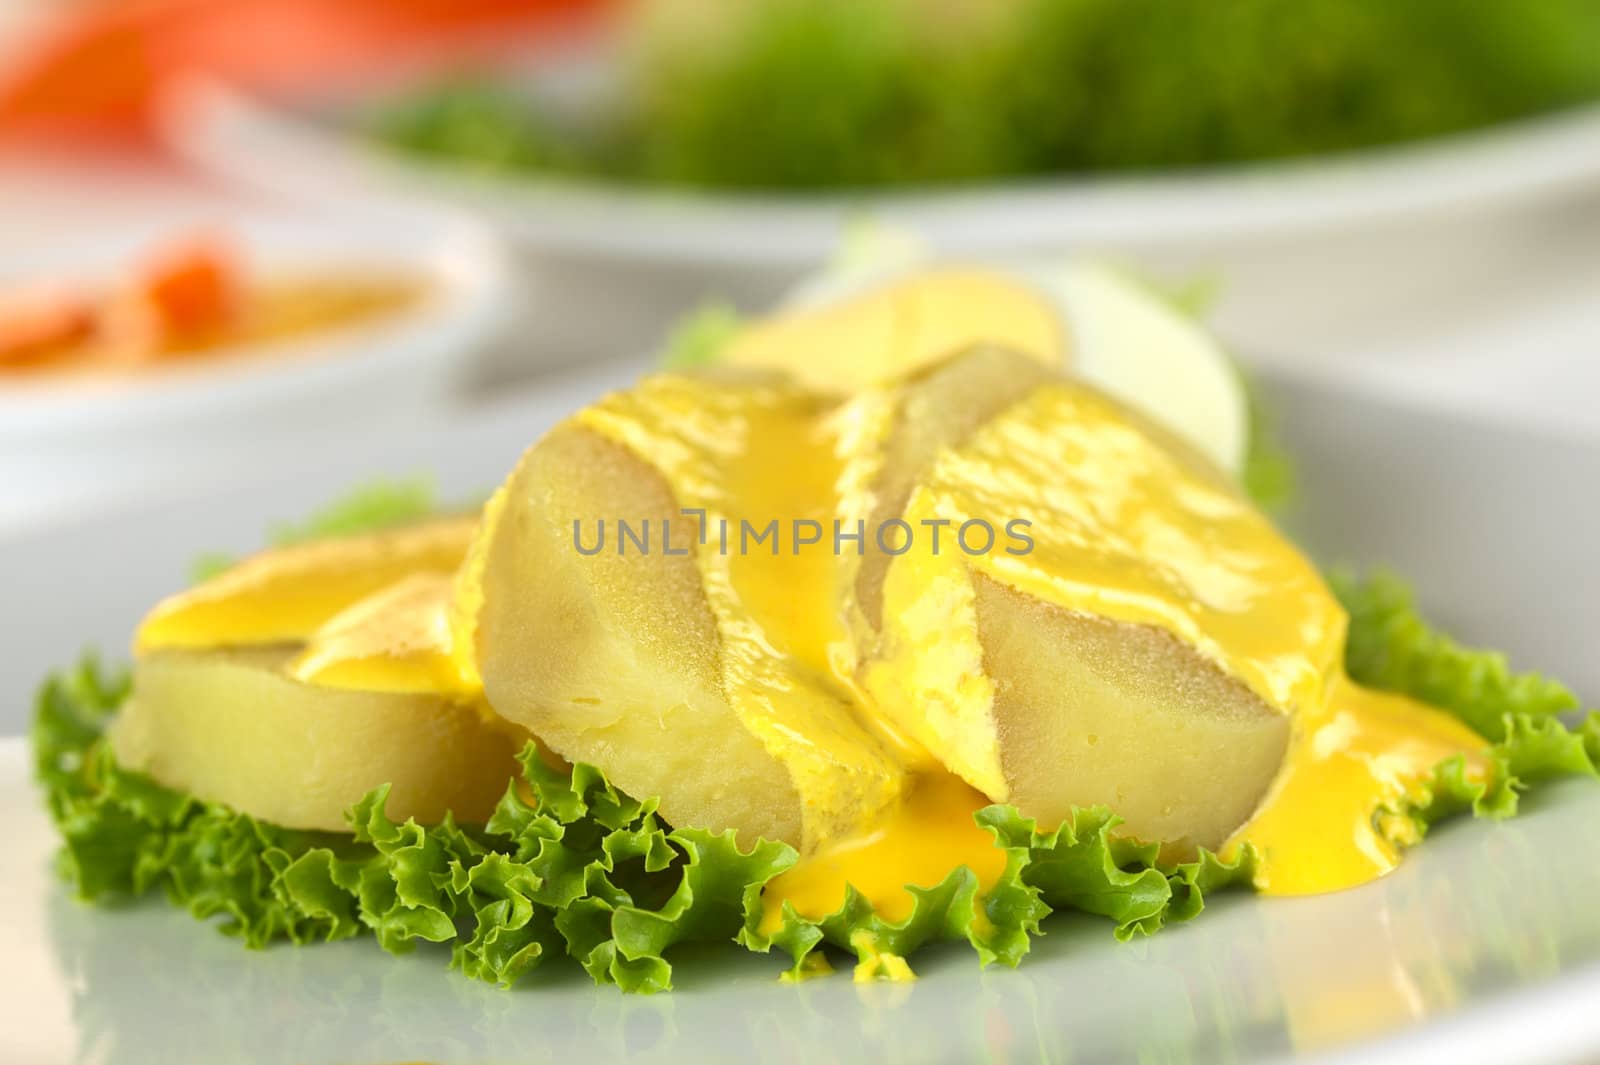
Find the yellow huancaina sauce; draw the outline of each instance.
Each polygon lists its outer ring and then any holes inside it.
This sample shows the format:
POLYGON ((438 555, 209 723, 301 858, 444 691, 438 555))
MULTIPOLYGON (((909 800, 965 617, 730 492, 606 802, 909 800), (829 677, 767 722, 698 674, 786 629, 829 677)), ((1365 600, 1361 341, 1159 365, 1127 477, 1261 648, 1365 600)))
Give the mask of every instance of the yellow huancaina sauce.
MULTIPOLYGON (((1065 382, 1040 387, 936 459, 907 504, 909 522, 1026 519, 1034 549, 1028 554, 907 551, 888 571, 882 659, 864 664, 849 611, 849 568, 825 537, 819 549, 794 551, 786 528, 779 548, 719 550, 720 524, 816 521, 828 531, 838 515, 864 513, 871 489, 851 455, 878 445, 891 420, 774 378, 661 375, 583 411, 578 421, 647 460, 704 526, 693 551, 722 641, 723 685, 741 721, 788 769, 806 803, 801 862, 767 886, 764 911, 770 929, 786 903, 810 918, 836 911, 852 884, 889 920, 910 915, 908 885, 931 886, 965 864, 986 888, 1004 871, 1005 855, 971 818, 976 809, 1008 798, 992 720, 993 680, 985 675, 975 627, 965 626, 974 573, 1066 610, 1162 629, 1242 685, 1291 725, 1283 766, 1254 814, 1226 841, 1225 854, 1252 845, 1260 856, 1255 884, 1268 894, 1303 894, 1347 888, 1389 872, 1410 840, 1397 808, 1420 795, 1437 763, 1460 754, 1473 774, 1487 773, 1482 739, 1447 715, 1407 699, 1363 690, 1342 674, 1346 616, 1310 563, 1222 475, 1170 438, 1088 388, 1065 382)), ((302 682, 387 690, 475 691, 479 680, 460 650, 473 603, 503 590, 481 587, 481 562, 450 578, 467 554, 468 523, 437 523, 371 542, 358 566, 332 543, 263 556, 158 607, 138 633, 139 649, 291 640, 306 643, 290 670, 302 682)))

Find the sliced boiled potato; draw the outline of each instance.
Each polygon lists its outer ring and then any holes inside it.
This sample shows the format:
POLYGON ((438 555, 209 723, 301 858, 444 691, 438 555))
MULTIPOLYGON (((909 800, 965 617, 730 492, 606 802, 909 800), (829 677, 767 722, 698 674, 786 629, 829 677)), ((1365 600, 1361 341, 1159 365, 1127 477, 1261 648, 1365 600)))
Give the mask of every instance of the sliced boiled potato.
POLYGON ((308 684, 357 690, 450 695, 470 698, 481 689, 474 670, 462 669, 463 656, 452 627, 452 609, 457 591, 454 575, 420 572, 358 602, 324 623, 286 666, 288 676, 308 684))
POLYGON ((477 523, 476 514, 430 520, 367 535, 322 540, 267 550, 244 560, 210 580, 160 602, 141 623, 134 641, 139 654, 158 649, 262 645, 302 642, 341 611, 400 580, 420 573, 451 574, 463 562, 477 523))
POLYGON ((478 667, 476 653, 477 626, 484 599, 484 574, 491 537, 487 534, 499 520, 505 504, 506 488, 503 484, 487 500, 479 516, 473 538, 465 557, 453 576, 451 595, 447 610, 452 655, 457 673, 464 682, 478 691, 482 691, 482 680, 478 667))
POLYGON ((801 390, 771 381, 664 375, 609 398, 551 433, 527 454, 506 486, 497 519, 485 527, 483 594, 474 643, 486 694, 496 711, 530 728, 564 758, 595 762, 632 794, 660 796, 662 813, 671 822, 782 840, 808 851, 852 831, 898 797, 906 774, 895 757, 856 717, 848 693, 829 680, 826 666, 834 643, 847 640, 837 609, 831 551, 719 550, 721 519, 739 536, 740 519, 827 518, 837 463, 820 400, 801 390), (619 553, 615 520, 653 528, 655 551, 619 553), (611 525, 613 539, 595 554, 577 550, 575 525, 589 547, 601 518, 611 525))
POLYGON ((375 786, 391 784, 386 810, 391 818, 433 823, 450 811, 461 822, 484 822, 519 769, 514 758, 529 735, 473 705, 442 696, 355 691, 308 685, 289 678, 283 670, 293 652, 284 647, 216 651, 161 650, 141 657, 135 665, 132 696, 112 725, 111 740, 119 763, 148 773, 160 783, 288 828, 349 831, 344 812, 375 786))
MULTIPOLYGON (((1006 348, 985 344, 931 364, 888 389, 862 395, 856 405, 885 404, 878 438, 854 449, 852 464, 862 466, 867 527, 873 529, 902 516, 912 488, 942 451, 962 443, 971 433, 1040 384, 1059 375, 1036 360, 1006 348)), ((872 631, 881 627, 883 574, 891 558, 875 536, 866 538, 864 553, 854 565, 852 596, 872 631)), ((850 568, 854 557, 845 553, 841 560, 850 568)))
POLYGON ((883 713, 981 792, 1049 823, 1072 807, 1106 803, 1126 819, 1128 832, 1144 838, 1215 847, 1252 812, 1280 769, 1294 709, 1318 704, 1343 647, 1344 617, 1313 567, 1213 467, 1176 437, 1093 389, 1062 380, 1039 386, 937 458, 912 491, 903 516, 913 525, 932 519, 973 528, 972 551, 915 549, 890 560, 882 583, 882 630, 861 653, 863 683, 883 713))
POLYGON ((483 603, 476 624, 476 655, 490 705, 499 713, 533 730, 564 757, 597 763, 617 785, 632 794, 661 796, 664 816, 678 824, 747 830, 770 838, 799 840, 800 800, 783 768, 739 722, 721 691, 718 631, 692 558, 629 559, 606 551, 588 558, 573 549, 573 522, 592 528, 599 516, 623 515, 642 521, 680 519, 676 503, 659 475, 625 448, 570 424, 556 429, 530 451, 506 485, 506 504, 486 538, 483 603))
POLYGON ((1140 838, 1215 849, 1252 814, 1283 763, 1290 732, 1289 720, 1171 634, 1155 627, 1111 621, 1039 601, 979 574, 975 580, 978 637, 983 649, 983 668, 994 683, 992 714, 1008 800, 1044 824, 1057 824, 1074 806, 1107 805, 1126 821, 1129 831, 1140 838))

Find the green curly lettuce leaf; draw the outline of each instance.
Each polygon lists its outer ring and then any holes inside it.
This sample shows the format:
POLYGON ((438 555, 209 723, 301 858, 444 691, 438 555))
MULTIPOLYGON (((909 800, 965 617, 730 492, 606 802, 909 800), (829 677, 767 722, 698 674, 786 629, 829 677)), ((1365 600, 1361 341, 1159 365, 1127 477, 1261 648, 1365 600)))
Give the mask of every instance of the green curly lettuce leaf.
POLYGON ((271 528, 269 539, 275 547, 327 538, 357 535, 424 519, 438 512, 440 504, 433 478, 420 475, 405 479, 377 479, 358 486, 313 513, 302 522, 277 524, 271 528))
MULTIPOLYGON (((936 940, 966 940, 982 963, 1019 964, 1048 914, 1062 908, 1105 916, 1120 940, 1197 917, 1210 893, 1251 882, 1255 856, 1247 847, 1230 861, 1205 851, 1188 863, 1163 861, 1159 848, 1117 835, 1118 818, 1103 807, 1077 811, 1046 832, 1010 806, 989 806, 975 815, 1006 855, 1004 870, 990 886, 962 866, 936 885, 912 887, 913 907, 905 916, 884 915, 851 887, 834 913, 806 917, 787 902, 769 923, 762 888, 797 860, 792 848, 765 840, 743 850, 731 834, 672 828, 659 820, 655 801, 631 799, 589 764, 555 770, 530 746, 521 756, 522 770, 484 826, 398 824, 385 814, 386 787, 377 788, 350 809, 350 835, 287 830, 176 792, 118 766, 101 734, 128 691, 127 677, 88 660, 48 679, 40 692, 33 731, 36 773, 62 838, 61 867, 82 898, 102 902, 162 889, 172 901, 255 948, 280 939, 302 944, 370 935, 383 949, 400 954, 423 944, 448 945, 451 966, 474 978, 509 987, 550 956, 572 957, 596 982, 646 994, 672 987, 672 954, 681 944, 738 942, 752 951, 786 953, 793 980, 826 971, 825 946, 855 955, 858 977, 907 978, 907 957, 936 940)), ((1553 776, 1596 776, 1600 760, 1600 714, 1570 729, 1562 719, 1579 705, 1569 691, 1543 678, 1512 675, 1500 655, 1462 648, 1424 623, 1404 586, 1388 575, 1360 582, 1339 574, 1333 581, 1352 616, 1347 665, 1358 682, 1432 702, 1490 737, 1491 774, 1471 774, 1460 756, 1443 762, 1407 807, 1380 813, 1406 822, 1391 838, 1419 840, 1434 823, 1457 814, 1509 817, 1526 787, 1553 776)))
POLYGON ((1470 777, 1462 758, 1451 758, 1437 767, 1421 798, 1400 814, 1411 818, 1419 836, 1433 823, 1461 812, 1503 819, 1516 813, 1519 794, 1535 783, 1560 776, 1600 776, 1600 712, 1590 711, 1571 729, 1564 719, 1579 718, 1580 699, 1563 684, 1535 673, 1512 673, 1504 654, 1465 647, 1433 628, 1419 613, 1411 589, 1395 575, 1380 572, 1361 580, 1342 570, 1330 574, 1330 585, 1351 616, 1344 663, 1351 678, 1368 687, 1400 693, 1445 710, 1491 742, 1488 754, 1491 770, 1487 782, 1470 777))
POLYGON ((255 948, 280 939, 300 944, 369 935, 387 952, 406 953, 421 943, 449 945, 451 966, 472 977, 509 987, 548 956, 566 954, 576 958, 598 982, 646 993, 671 987, 673 947, 689 942, 733 940, 764 883, 796 860, 791 847, 763 841, 744 851, 727 835, 671 830, 657 820, 654 801, 637 802, 613 788, 598 769, 580 763, 567 773, 547 768, 532 745, 522 755, 523 779, 511 782, 487 825, 396 823, 384 813, 387 786, 374 789, 350 810, 351 835, 286 830, 177 792, 117 765, 102 732, 127 691, 126 679, 86 658, 77 668, 50 676, 39 694, 33 730, 36 774, 62 839, 61 869, 85 901, 105 902, 162 889, 173 902, 255 948))
POLYGON ((1138 843, 1113 833, 1120 820, 1104 808, 1077 809, 1054 830, 1044 831, 1010 805, 992 805, 977 812, 977 821, 1006 853, 1006 865, 998 880, 984 891, 970 868, 956 868, 937 886, 908 888, 915 901, 910 915, 895 921, 882 916, 852 887, 838 910, 821 918, 803 916, 787 900, 772 928, 759 908, 749 910, 740 940, 750 949, 764 951, 776 947, 791 955, 790 979, 798 979, 820 970, 812 954, 824 942, 856 954, 858 976, 900 978, 911 975, 904 959, 927 943, 948 939, 967 939, 983 966, 996 962, 1015 967, 1029 950, 1031 936, 1041 933, 1040 922, 1054 910, 1070 909, 1111 918, 1116 939, 1153 934, 1167 922, 1190 920, 1202 910, 1205 893, 1249 882, 1255 855, 1247 847, 1231 862, 1203 850, 1195 862, 1163 863, 1156 845, 1138 843))
POLYGON ((1110 917, 1121 939, 1196 915, 1204 893, 1248 877, 1248 864, 1225 864, 1209 854, 1188 865, 1162 865, 1155 849, 1115 837, 1116 820, 1107 810, 1082 811, 1047 833, 1009 807, 991 806, 976 816, 1007 854, 1004 875, 985 890, 964 866, 936 886, 912 888, 914 910, 905 920, 888 920, 852 889, 838 913, 808 921, 786 906, 780 928, 762 931, 762 886, 795 863, 794 849, 765 839, 745 850, 730 833, 670 828, 658 819, 655 800, 638 801, 615 789, 593 765, 554 770, 531 744, 521 755, 522 770, 484 826, 398 824, 384 813, 388 787, 377 787, 350 809, 351 835, 290 831, 174 791, 117 764, 101 734, 127 692, 126 678, 90 660, 49 678, 40 692, 34 728, 37 774, 63 840, 62 869, 84 900, 107 901, 162 889, 172 901, 255 948, 280 939, 302 944, 370 935, 384 950, 404 954, 423 944, 448 944, 451 966, 473 977, 508 987, 552 954, 573 957, 596 982, 642 993, 672 986, 671 952, 683 943, 736 941, 763 953, 775 946, 792 956, 795 976, 825 968, 815 950, 826 942, 856 954, 862 976, 909 976, 904 958, 934 939, 965 938, 983 963, 1018 964, 1050 911, 1067 907, 1110 917))
POLYGON ((705 304, 678 319, 670 330, 659 360, 663 368, 675 370, 713 364, 722 358, 727 344, 744 325, 744 318, 730 305, 719 301, 705 304))
POLYGON ((1443 136, 1600 97, 1600 20, 1590 0, 1406 0, 1299 0, 1290 26, 1275 0, 1023 0, 1003 5, 932 5, 896 0, 771 0, 716 8, 658 1, 633 6, 639 17, 624 20, 623 72, 616 90, 591 101, 577 121, 565 96, 522 92, 516 84, 455 77, 393 103, 370 121, 370 134, 401 150, 474 168, 516 173, 572 173, 636 182, 734 190, 814 190, 972 182, 1038 175, 1160 170, 1322 154, 1443 136))
POLYGON ((1276 417, 1255 380, 1237 361, 1235 365, 1242 382, 1246 400, 1247 418, 1246 452, 1240 475, 1240 483, 1248 497, 1263 510, 1273 513, 1282 512, 1293 503, 1296 491, 1296 474, 1294 461, 1279 435, 1276 417))
POLYGON ((1433 628, 1419 615, 1411 589, 1393 574, 1379 573, 1362 580, 1340 570, 1330 574, 1330 584, 1351 617, 1346 653, 1346 668, 1352 678, 1369 687, 1398 692, 1448 710, 1484 737, 1496 742, 1507 737, 1512 718, 1548 719, 1580 709, 1578 697, 1559 682, 1534 674, 1514 674, 1501 653, 1465 648, 1433 628))

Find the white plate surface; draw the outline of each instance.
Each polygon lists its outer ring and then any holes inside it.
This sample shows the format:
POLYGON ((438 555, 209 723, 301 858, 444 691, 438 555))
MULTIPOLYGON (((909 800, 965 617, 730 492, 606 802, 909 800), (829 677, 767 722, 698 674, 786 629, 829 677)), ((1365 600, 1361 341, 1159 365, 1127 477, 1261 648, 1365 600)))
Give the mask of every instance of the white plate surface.
MULTIPOLYGON (((677 992, 643 999, 593 987, 574 965, 549 964, 525 988, 506 994, 447 972, 439 949, 393 960, 366 941, 252 953, 156 900, 116 911, 88 908, 69 900, 48 872, 53 840, 27 776, 21 740, 0 741, 0 1035, 0 1060, 8 1062, 246 1062, 357 1065, 410 1061, 473 1065, 518 1062, 947 1062, 1254 1061, 1323 1053, 1358 1061, 1583 1061, 1600 1057, 1600 841, 1600 785, 1571 781, 1547 791, 1512 823, 1454 822, 1440 829, 1389 879, 1348 893, 1290 901, 1221 896, 1198 921, 1128 945, 1114 943, 1103 920, 1054 917, 1020 969, 980 971, 963 945, 919 955, 917 984, 857 986, 841 975, 795 987, 776 982, 780 962, 732 951, 683 963, 677 992)), ((1298 521, 1319 554, 1395 563, 1419 581, 1430 609, 1470 637, 1510 648, 1520 664, 1549 668, 1592 698, 1600 686, 1591 635, 1600 628, 1596 528, 1600 501, 1582 489, 1600 466, 1600 447, 1443 418, 1281 381, 1273 392, 1303 466, 1307 503, 1298 521)), ((116 643, 149 597, 180 578, 182 560, 193 548, 243 546, 256 523, 292 514, 327 496, 330 484, 388 465, 400 473, 430 463, 452 490, 477 490, 562 411, 611 381, 576 376, 455 430, 421 439, 369 439, 349 452, 284 470, 282 477, 0 543, 0 625, 8 651, 0 667, 0 731, 19 732, 32 679, 90 638, 116 643)))

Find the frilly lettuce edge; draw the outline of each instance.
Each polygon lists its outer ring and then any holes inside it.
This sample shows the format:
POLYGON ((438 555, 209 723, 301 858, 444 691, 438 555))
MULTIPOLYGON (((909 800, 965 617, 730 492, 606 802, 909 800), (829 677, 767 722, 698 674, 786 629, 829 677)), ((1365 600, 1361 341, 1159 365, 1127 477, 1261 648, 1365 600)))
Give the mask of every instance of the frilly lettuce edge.
POLYGON ((904 979, 912 975, 906 959, 922 946, 942 939, 967 940, 984 966, 997 962, 1014 968, 1027 953, 1043 919, 1057 909, 1071 909, 1111 918, 1116 939, 1152 934, 1168 923, 1188 920, 1199 914, 1206 893, 1249 881, 1255 856, 1247 849, 1230 862, 1204 851, 1191 863, 1164 863, 1158 859, 1158 846, 1132 841, 1112 833, 1121 820, 1103 807, 1075 810, 1059 827, 1045 832, 1010 805, 991 805, 975 815, 1007 855, 1006 867, 995 884, 981 891, 977 876, 965 866, 952 871, 937 887, 908 887, 916 902, 910 915, 899 921, 886 920, 852 887, 839 911, 820 919, 805 917, 786 901, 774 927, 767 927, 760 904, 749 908, 738 940, 751 950, 781 949, 791 957, 786 979, 800 979, 828 970, 815 952, 824 942, 855 954, 857 979, 904 979))
POLYGON ((933 939, 967 938, 983 963, 1018 964, 1050 910, 1068 907, 1108 916, 1122 939, 1199 913, 1203 892, 1248 878, 1248 862, 1224 863, 1209 854, 1188 865, 1160 866, 1155 849, 1113 836, 1116 819, 1105 809, 1079 811, 1053 831, 1042 832, 1010 806, 991 806, 977 815, 1009 857, 1000 881, 980 894, 976 875, 962 867, 933 888, 912 888, 918 903, 907 921, 887 922, 853 890, 839 912, 815 922, 786 910, 780 928, 761 932, 761 888, 797 860, 789 846, 761 839, 747 850, 729 833, 670 828, 658 818, 654 800, 637 801, 612 787, 598 768, 580 763, 566 773, 548 767, 531 744, 520 757, 522 769, 486 825, 396 823, 383 812, 387 787, 375 788, 349 811, 352 835, 294 831, 179 793, 118 765, 101 733, 127 692, 127 678, 88 659, 47 679, 39 694, 33 733, 36 773, 63 841, 59 865, 82 899, 106 903, 162 889, 171 901, 255 948, 281 939, 300 944, 371 935, 384 950, 402 954, 422 943, 448 944, 452 968, 507 988, 552 955, 574 958, 596 982, 644 993, 672 987, 671 949, 692 942, 738 942, 757 952, 777 947, 790 955, 796 975, 820 970, 816 949, 824 941, 857 954, 863 976, 908 977, 903 958, 933 939))
POLYGON ((1411 587, 1395 575, 1381 571, 1360 579, 1347 570, 1334 570, 1328 580, 1350 617, 1345 656, 1346 671, 1359 683, 1382 690, 1398 692, 1447 710, 1488 740, 1499 742, 1512 737, 1513 721, 1538 722, 1576 713, 1582 706, 1576 695, 1561 683, 1534 673, 1513 673, 1503 653, 1463 647, 1430 625, 1419 613, 1411 587))
POLYGON ((1499 819, 1516 814, 1520 795, 1539 782, 1565 776, 1600 777, 1600 711, 1583 712, 1578 696, 1561 683, 1536 673, 1515 673, 1500 652, 1466 648, 1430 625, 1419 612, 1412 589, 1394 574, 1380 571, 1362 578, 1344 569, 1330 573, 1330 585, 1351 616, 1344 663, 1351 678, 1369 687, 1400 693, 1446 710, 1492 743, 1487 753, 1491 770, 1486 781, 1467 773, 1465 760, 1457 756, 1440 763, 1413 803, 1379 816, 1398 816, 1410 822, 1410 830, 1398 832, 1397 838, 1420 840, 1430 826, 1459 812, 1499 819))
MULTIPOLYGON (((907 958, 933 940, 967 940, 982 963, 1019 964, 1051 911, 1070 908, 1107 917, 1121 940, 1198 916, 1209 893, 1251 881, 1254 857, 1247 848, 1229 862, 1204 851, 1192 863, 1163 863, 1156 847, 1116 835, 1117 818, 1103 807, 1077 811, 1050 832, 1003 804, 975 815, 1008 856, 1003 874, 986 891, 965 867, 935 886, 910 888, 916 903, 904 921, 888 920, 852 889, 838 911, 817 920, 785 906, 774 922, 763 922, 762 888, 797 860, 792 847, 764 840, 743 849, 730 833, 671 828, 659 819, 654 800, 632 800, 589 764, 552 770, 531 745, 521 756, 522 770, 485 826, 397 824, 383 812, 387 788, 375 788, 349 811, 352 836, 286 830, 167 788, 117 765, 101 733, 127 693, 127 677, 88 658, 48 678, 39 693, 33 732, 36 773, 63 841, 59 865, 82 899, 103 903, 162 889, 172 901, 254 948, 282 939, 301 944, 370 935, 390 953, 412 951, 419 942, 449 945, 451 968, 508 988, 552 955, 574 958, 596 982, 646 994, 672 987, 671 952, 682 943, 736 941, 752 951, 787 953, 790 979, 825 972, 824 943, 854 955, 858 978, 908 978, 907 958)), ((1386 574, 1363 582, 1340 574, 1333 583, 1353 615, 1347 664, 1355 680, 1440 705, 1492 739, 1490 778, 1472 777, 1459 757, 1442 763, 1409 806, 1379 814, 1408 820, 1413 840, 1452 814, 1509 817, 1527 786, 1555 776, 1596 776, 1600 760, 1600 713, 1566 726, 1578 699, 1553 680, 1511 673, 1500 654, 1464 649, 1423 623, 1405 586, 1386 574)))

